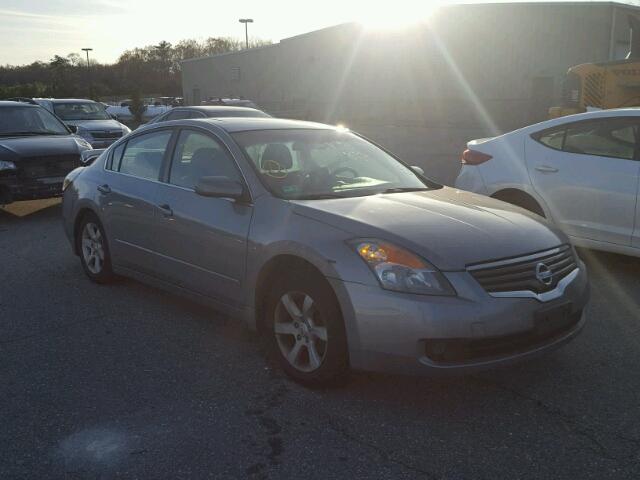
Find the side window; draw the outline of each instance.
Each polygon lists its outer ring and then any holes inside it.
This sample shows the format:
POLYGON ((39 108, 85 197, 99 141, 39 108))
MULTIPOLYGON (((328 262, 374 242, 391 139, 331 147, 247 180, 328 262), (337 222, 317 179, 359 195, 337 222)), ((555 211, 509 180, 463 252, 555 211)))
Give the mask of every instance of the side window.
POLYGON ((190 115, 188 118, 192 119, 199 118, 205 118, 206 116, 203 112, 197 111, 192 111, 191 110, 190 115))
POLYGON ((163 119, 164 121, 177 120, 190 118, 191 112, 187 110, 176 110, 171 112, 163 119))
POLYGON ((120 162, 122 157, 122 154, 127 143, 125 142, 115 148, 112 152, 110 159, 108 160, 107 169, 112 170, 118 170, 120 166, 120 162))
POLYGON ((183 130, 180 134, 170 168, 169 179, 170 184, 193 189, 201 177, 208 176, 222 176, 241 181, 241 176, 235 163, 221 144, 209 135, 191 130, 183 130))
POLYGON ((634 159, 637 135, 637 126, 629 123, 608 119, 603 121, 578 123, 568 127, 564 143, 563 150, 567 152, 625 159, 634 159))
POLYGON ((564 136, 566 129, 562 128, 563 129, 544 132, 536 138, 538 141, 547 146, 558 150, 562 150, 564 140, 564 136))
POLYGON ((149 133, 130 139, 127 143, 118 170, 123 173, 143 178, 155 180, 159 179, 159 174, 166 149, 172 134, 171 130, 163 130, 156 132, 149 133))

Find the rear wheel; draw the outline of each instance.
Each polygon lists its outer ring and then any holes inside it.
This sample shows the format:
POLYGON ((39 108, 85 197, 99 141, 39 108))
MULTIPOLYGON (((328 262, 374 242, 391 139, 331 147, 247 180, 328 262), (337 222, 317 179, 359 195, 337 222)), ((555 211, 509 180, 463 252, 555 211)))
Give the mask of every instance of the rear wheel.
POLYGON ((81 263, 84 271, 91 280, 97 283, 107 283, 113 280, 116 276, 112 272, 110 255, 103 227, 95 214, 89 213, 82 218, 77 234, 77 242, 81 263))
POLYGON ((334 294, 327 282, 316 274, 309 275, 297 274, 278 281, 271 290, 266 307, 268 332, 275 354, 286 373, 296 381, 309 385, 326 385, 339 383, 345 379, 348 371, 348 353, 345 329, 340 309, 334 294))

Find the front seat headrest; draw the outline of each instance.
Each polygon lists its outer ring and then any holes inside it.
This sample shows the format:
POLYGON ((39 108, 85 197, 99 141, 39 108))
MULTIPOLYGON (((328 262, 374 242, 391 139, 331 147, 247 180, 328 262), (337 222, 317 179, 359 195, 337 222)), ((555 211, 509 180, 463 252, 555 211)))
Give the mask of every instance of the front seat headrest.
POLYGON ((290 170, 293 166, 293 162, 291 153, 289 149, 285 144, 277 143, 272 143, 267 146, 264 151, 261 158, 261 168, 265 170, 290 170))

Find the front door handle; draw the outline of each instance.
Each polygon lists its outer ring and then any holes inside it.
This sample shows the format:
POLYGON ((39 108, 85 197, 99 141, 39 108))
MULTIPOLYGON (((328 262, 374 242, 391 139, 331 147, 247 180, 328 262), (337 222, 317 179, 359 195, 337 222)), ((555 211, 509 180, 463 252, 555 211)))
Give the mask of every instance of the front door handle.
POLYGON ((543 173, 555 173, 559 171, 557 168, 545 165, 543 165, 535 167, 536 170, 543 173))
POLYGON ((167 204, 161 204, 157 207, 161 210, 164 217, 169 217, 173 216, 173 211, 169 205, 167 204))
POLYGON ((111 189, 110 189, 109 185, 105 184, 101 185, 100 184, 97 188, 98 191, 103 194, 107 194, 111 193, 111 189))

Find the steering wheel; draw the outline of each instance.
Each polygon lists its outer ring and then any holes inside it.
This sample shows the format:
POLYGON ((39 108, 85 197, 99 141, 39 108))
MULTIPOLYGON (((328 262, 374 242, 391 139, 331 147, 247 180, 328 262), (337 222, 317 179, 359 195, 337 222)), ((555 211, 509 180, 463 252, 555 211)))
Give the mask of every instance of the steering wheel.
POLYGON ((348 167, 344 166, 346 167, 341 167, 332 172, 332 174, 334 178, 338 178, 340 177, 345 179, 349 179, 349 180, 357 178, 360 175, 352 168, 348 167), (342 172, 347 172, 352 174, 352 178, 350 178, 339 175, 342 172))

